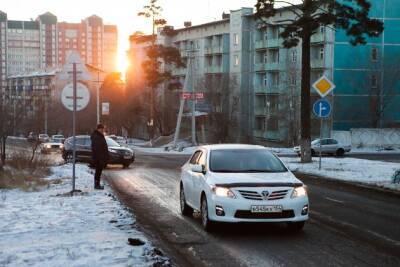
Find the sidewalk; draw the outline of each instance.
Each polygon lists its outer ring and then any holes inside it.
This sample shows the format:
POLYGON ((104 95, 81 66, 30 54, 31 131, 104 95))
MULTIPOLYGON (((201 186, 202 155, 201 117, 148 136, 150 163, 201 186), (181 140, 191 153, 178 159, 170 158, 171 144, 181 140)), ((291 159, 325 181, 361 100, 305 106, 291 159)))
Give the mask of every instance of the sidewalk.
POLYGON ((367 185, 380 187, 393 190, 400 190, 400 184, 396 184, 392 183, 392 177, 396 170, 400 170, 400 164, 380 161, 351 158, 334 158, 326 157, 322 159, 322 167, 319 171, 319 159, 316 157, 313 158, 313 162, 304 164, 300 162, 300 158, 294 158, 284 157, 281 158, 290 170, 315 175, 329 179, 334 179, 343 181, 361 183, 367 185))
POLYGON ((39 192, 25 192, 18 190, 0 191, 0 266, 154 266, 170 266, 169 259, 163 255, 157 248, 153 247, 147 238, 138 229, 135 223, 135 218, 107 191, 93 191, 93 177, 87 166, 78 164, 76 186, 84 192, 77 196, 71 197, 65 194, 71 190, 71 164, 51 168, 54 173, 48 178, 58 182, 39 192), (132 237, 130 241, 143 242, 134 247, 128 239, 132 237))

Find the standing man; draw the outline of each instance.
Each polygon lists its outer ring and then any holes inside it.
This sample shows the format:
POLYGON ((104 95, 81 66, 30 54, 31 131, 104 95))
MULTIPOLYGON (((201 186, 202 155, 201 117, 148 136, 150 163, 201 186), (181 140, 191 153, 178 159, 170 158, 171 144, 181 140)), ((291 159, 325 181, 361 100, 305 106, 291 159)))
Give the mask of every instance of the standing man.
POLYGON ((106 167, 109 157, 108 150, 108 146, 104 134, 105 127, 101 124, 98 124, 95 131, 92 133, 91 138, 92 158, 95 166, 94 187, 96 189, 102 190, 105 187, 100 185, 100 181, 102 170, 106 167))

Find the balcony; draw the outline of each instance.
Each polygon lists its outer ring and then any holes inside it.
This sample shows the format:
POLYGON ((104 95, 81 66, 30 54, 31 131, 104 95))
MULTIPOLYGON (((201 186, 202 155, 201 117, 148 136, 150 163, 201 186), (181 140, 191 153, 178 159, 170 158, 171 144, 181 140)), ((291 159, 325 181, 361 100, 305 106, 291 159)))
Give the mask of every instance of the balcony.
POLYGON ((324 43, 326 42, 326 38, 325 34, 318 33, 311 36, 311 43, 324 43))
POLYGON ((211 46, 206 46, 204 49, 204 54, 205 54, 209 55, 213 53, 213 50, 211 46))
POLYGON ((269 86, 261 85, 256 85, 254 89, 254 93, 257 94, 279 94, 280 92, 281 86, 279 85, 267 85, 269 86))
POLYGON ((279 131, 275 131, 261 130, 253 130, 253 135, 254 137, 259 138, 271 140, 278 140, 282 139, 280 137, 279 131))
POLYGON ((278 48, 280 46, 280 42, 279 38, 274 38, 276 39, 268 39, 267 42, 267 48, 278 48))
POLYGON ((222 66, 209 66, 205 68, 204 71, 206 73, 213 74, 218 73, 222 73, 223 71, 223 70, 222 66))
POLYGON ((279 62, 270 62, 266 63, 256 63, 254 69, 256 72, 271 71, 278 71, 280 69, 279 62))
POLYGON ((318 69, 324 69, 325 67, 325 63, 323 59, 312 59, 311 62, 311 68, 318 69))
POLYGON ((173 76, 185 76, 186 74, 186 68, 174 68, 171 73, 172 73, 173 76))
POLYGON ((213 46, 212 49, 212 53, 215 54, 221 54, 223 53, 223 49, 222 45, 218 45, 220 46, 213 46))
POLYGON ((267 45, 265 40, 259 40, 255 42, 255 49, 258 50, 262 49, 266 49, 267 45))

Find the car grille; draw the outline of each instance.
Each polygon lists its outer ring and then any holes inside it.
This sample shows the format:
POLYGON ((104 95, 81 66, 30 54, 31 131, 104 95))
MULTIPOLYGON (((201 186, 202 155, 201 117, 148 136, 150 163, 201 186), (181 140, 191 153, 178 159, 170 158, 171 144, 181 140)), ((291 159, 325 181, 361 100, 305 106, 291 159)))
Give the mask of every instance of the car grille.
POLYGON ((294 211, 292 210, 283 210, 282 212, 274 213, 252 213, 251 211, 245 210, 237 210, 235 214, 235 218, 244 219, 278 219, 291 218, 295 217, 294 211))
POLYGON ((58 145, 51 145, 51 148, 56 149, 61 147, 58 145))
POLYGON ((280 190, 274 191, 271 193, 265 198, 259 193, 255 191, 239 190, 239 192, 242 196, 243 198, 251 200, 277 200, 285 198, 289 190, 285 189, 287 190, 280 190))

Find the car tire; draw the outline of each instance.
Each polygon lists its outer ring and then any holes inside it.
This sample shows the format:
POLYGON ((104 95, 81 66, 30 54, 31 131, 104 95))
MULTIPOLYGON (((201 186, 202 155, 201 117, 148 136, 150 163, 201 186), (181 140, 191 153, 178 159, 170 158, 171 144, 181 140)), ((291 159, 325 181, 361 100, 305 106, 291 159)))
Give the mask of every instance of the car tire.
POLYGON ((287 227, 290 232, 297 233, 302 231, 304 227, 305 223, 305 221, 302 221, 298 222, 289 222, 287 223, 287 227))
POLYGON ((180 190, 180 206, 181 214, 185 216, 190 217, 193 215, 193 208, 190 207, 186 202, 186 200, 183 186, 181 183, 180 190))
POLYGON ((130 164, 126 163, 123 164, 123 169, 129 169, 130 164))
POLYGON ((336 156, 341 157, 344 155, 345 151, 341 148, 336 151, 336 156))
POLYGON ((316 153, 314 149, 311 149, 311 156, 316 156, 316 153))
POLYGON ((203 195, 201 199, 201 220, 204 231, 211 232, 215 230, 215 222, 214 222, 209 219, 208 210, 208 204, 207 199, 205 195, 203 195))

